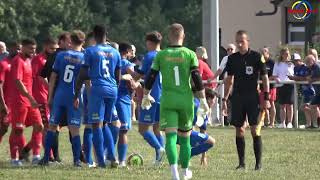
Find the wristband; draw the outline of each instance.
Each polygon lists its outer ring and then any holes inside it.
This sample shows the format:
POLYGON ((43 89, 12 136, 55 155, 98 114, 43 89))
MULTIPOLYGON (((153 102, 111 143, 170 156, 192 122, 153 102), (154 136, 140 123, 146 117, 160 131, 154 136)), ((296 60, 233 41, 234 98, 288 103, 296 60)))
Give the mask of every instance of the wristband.
POLYGON ((264 100, 269 100, 270 99, 269 94, 269 92, 264 92, 264 100))

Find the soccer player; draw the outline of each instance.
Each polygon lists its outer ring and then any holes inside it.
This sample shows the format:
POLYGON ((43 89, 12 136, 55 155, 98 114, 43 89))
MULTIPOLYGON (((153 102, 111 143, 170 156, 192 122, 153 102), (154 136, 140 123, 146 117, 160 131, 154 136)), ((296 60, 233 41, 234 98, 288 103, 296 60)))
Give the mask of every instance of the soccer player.
MULTIPOLYGON (((70 49, 71 43, 70 33, 68 32, 63 32, 65 33, 60 34, 58 38, 58 43, 59 47, 60 48, 56 49, 55 53, 48 55, 47 60, 41 72, 41 76, 49 81, 50 81, 50 76, 53 70, 52 68, 55 61, 57 55, 60 51, 64 51, 68 49, 70 49)), ((59 131, 58 129, 55 138, 56 138, 52 146, 52 150, 54 158, 54 161, 60 163, 61 161, 59 154, 59 131)), ((66 126, 67 124, 67 120, 66 113, 62 117, 60 126, 66 126)))
POLYGON ((58 53, 55 62, 53 66, 53 71, 50 78, 49 87, 49 93, 48 102, 52 109, 51 116, 49 122, 49 129, 46 136, 45 143, 45 151, 43 160, 38 164, 42 165, 46 165, 48 164, 50 152, 52 144, 55 139, 57 129, 61 119, 64 112, 67 112, 68 128, 71 133, 72 137, 72 147, 74 162, 74 166, 79 167, 81 166, 80 156, 81 146, 79 132, 81 121, 81 112, 79 108, 77 110, 73 105, 73 100, 75 88, 75 81, 80 69, 81 64, 84 62, 84 55, 81 51, 85 40, 85 35, 82 31, 76 30, 72 32, 71 37, 71 50, 63 51, 58 53))
POLYGON ((270 108, 269 95, 269 81, 264 58, 257 52, 249 49, 249 37, 247 32, 243 30, 239 30, 236 34, 236 44, 239 52, 233 54, 228 57, 228 61, 226 66, 226 70, 228 75, 225 81, 225 94, 223 99, 223 113, 227 115, 227 106, 226 101, 228 98, 231 91, 231 87, 233 87, 232 97, 231 101, 232 107, 231 124, 236 127, 236 143, 239 161, 239 164, 236 169, 245 169, 245 137, 244 139, 245 128, 244 123, 247 116, 250 127, 253 140, 253 147, 256 160, 255 170, 260 170, 261 168, 262 147, 261 132, 261 120, 258 115, 265 109, 270 108), (262 106, 259 111, 259 107, 258 80, 259 76, 261 77, 263 84, 264 96, 262 106))
POLYGON ((12 88, 13 84, 12 75, 10 74, 11 70, 11 66, 12 58, 19 53, 21 48, 21 44, 17 43, 15 43, 9 46, 9 55, 0 62, 0 144, 2 140, 2 138, 5 134, 7 132, 10 121, 11 109, 10 110, 12 99, 12 88))
MULTIPOLYGON (((155 101, 150 109, 141 109, 139 117, 139 132, 148 143, 152 147, 155 149, 156 155, 154 164, 159 165, 165 152, 164 147, 164 143, 163 138, 160 131, 159 125, 160 107, 161 85, 161 74, 158 75, 155 82, 152 87, 151 94, 155 101), (152 126, 153 131, 149 130, 152 126)), ((136 80, 144 76, 146 80, 151 70, 151 66, 153 61, 157 54, 160 50, 160 46, 162 38, 161 33, 154 31, 147 34, 145 38, 146 42, 146 46, 148 51, 144 58, 141 69, 137 70, 139 75, 134 76, 136 80)))
POLYGON ((33 126, 32 141, 33 158, 33 162, 37 162, 40 158, 40 154, 42 141, 42 134, 43 126, 40 113, 38 109, 39 105, 34 98, 32 94, 32 77, 31 58, 35 52, 36 46, 36 42, 30 39, 26 39, 22 41, 22 48, 21 52, 13 58, 12 63, 12 77, 14 82, 13 89, 14 94, 12 103, 16 106, 12 110, 12 129, 9 140, 11 156, 11 164, 14 166, 21 166, 22 164, 19 159, 18 154, 26 144, 25 136, 23 135, 23 131, 26 126, 33 126))
POLYGON ((118 146, 118 158, 120 167, 125 167, 127 163, 125 163, 128 146, 128 140, 127 133, 131 126, 131 116, 132 114, 131 109, 132 91, 139 85, 131 77, 135 75, 134 68, 134 64, 129 61, 132 55, 132 46, 127 43, 119 43, 119 51, 121 55, 122 60, 121 61, 121 73, 122 75, 118 92, 118 96, 115 107, 116 105, 117 116, 121 123, 118 146))
POLYGON ((93 142, 98 161, 98 166, 103 168, 106 167, 106 163, 104 159, 104 143, 107 148, 108 153, 107 160, 111 162, 111 167, 115 167, 118 166, 115 156, 114 142, 110 128, 114 127, 112 126, 103 125, 111 122, 112 113, 117 97, 118 85, 120 81, 121 73, 121 58, 118 51, 106 43, 106 29, 102 26, 98 25, 94 27, 93 33, 97 44, 95 46, 87 48, 85 52, 85 63, 81 68, 76 87, 75 104, 84 80, 90 79, 92 85, 90 90, 88 107, 89 109, 89 117, 88 122, 92 124, 93 132, 93 142))
MULTIPOLYGON (((48 95, 48 83, 45 79, 40 76, 40 74, 47 60, 48 56, 53 54, 56 50, 58 46, 57 42, 53 39, 49 38, 44 41, 44 51, 33 58, 31 64, 33 72, 33 89, 32 87, 33 92, 32 92, 35 99, 39 104, 39 110, 41 114, 42 122, 44 126, 43 137, 45 137, 46 132, 48 128, 49 110, 47 99, 48 95)), ((20 159, 23 159, 28 160, 29 152, 31 150, 32 146, 32 141, 28 141, 30 142, 25 146, 21 152, 20 159)))
POLYGON ((198 69, 198 61, 195 53, 191 50, 182 46, 185 37, 183 25, 175 23, 169 26, 169 39, 170 47, 159 52, 153 62, 150 73, 146 80, 145 85, 144 94, 141 105, 143 109, 147 109, 151 108, 151 104, 155 99, 150 95, 150 91, 160 71, 162 75, 162 91, 160 111, 160 127, 165 130, 166 136, 166 143, 165 147, 167 156, 171 169, 173 179, 180 179, 179 175, 177 162, 178 160, 176 142, 179 137, 180 150, 179 159, 181 163, 183 179, 192 179, 192 173, 188 168, 191 155, 190 135, 193 125, 193 117, 194 109, 193 100, 194 98, 190 81, 192 79, 195 86, 196 94, 200 100, 200 104, 198 112, 202 112, 204 115, 208 113, 209 109, 207 102, 206 102, 204 89, 198 69))

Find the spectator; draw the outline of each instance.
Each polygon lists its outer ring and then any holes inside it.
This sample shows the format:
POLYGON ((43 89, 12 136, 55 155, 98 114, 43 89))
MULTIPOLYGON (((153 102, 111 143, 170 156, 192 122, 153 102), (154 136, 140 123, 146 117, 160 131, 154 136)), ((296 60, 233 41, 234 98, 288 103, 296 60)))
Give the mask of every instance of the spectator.
MULTIPOLYGON (((310 84, 306 84, 308 85, 301 85, 301 92, 303 95, 303 102, 302 107, 305 114, 306 122, 306 128, 311 128, 311 117, 312 113, 310 104, 315 95, 315 91, 312 85, 310 84)), ((308 78, 306 77, 311 75, 311 72, 309 68, 309 67, 306 66, 301 59, 297 58, 299 59, 294 59, 294 65, 295 63, 294 72, 294 76, 289 76, 288 75, 289 79, 297 81, 304 81, 308 78)), ((308 55, 305 59, 306 62, 308 59, 308 55)), ((294 56, 299 57, 298 55, 294 55, 294 56)))
POLYGON ((228 56, 236 52, 236 47, 235 45, 231 43, 232 44, 228 44, 227 51, 227 56, 224 56, 217 71, 214 75, 213 79, 215 79, 219 76, 222 75, 221 78, 218 79, 224 79, 224 76, 228 76, 225 73, 225 68, 228 60, 228 56))
POLYGON ((199 61, 199 71, 205 86, 206 87, 213 89, 215 89, 217 85, 215 84, 217 83, 212 82, 213 76, 214 78, 214 73, 212 72, 210 68, 206 62, 208 58, 207 52, 205 48, 201 46, 196 48, 196 54, 199 61))
MULTIPOLYGON (((275 105, 276 95, 276 89, 273 84, 271 84, 269 85, 270 91, 270 109, 266 109, 266 116, 265 116, 267 123, 268 127, 273 128, 275 124, 276 109, 275 105)), ((274 60, 271 59, 270 52, 268 47, 264 47, 261 51, 266 63, 266 67, 268 74, 268 78, 272 77, 273 70, 274 66, 274 60)), ((260 96, 259 94, 260 99, 260 103, 263 102, 263 91, 263 86, 261 83, 260 88, 260 96)))
MULTIPOLYGON (((314 56, 312 55, 308 55, 305 62, 307 66, 311 69, 311 76, 308 76, 307 79, 310 82, 308 83, 312 83, 316 81, 320 81, 320 64, 316 62, 316 60, 314 56)), ((315 122, 317 119, 318 128, 320 124, 318 113, 318 107, 320 104, 320 85, 318 84, 314 84, 313 86, 315 90, 315 96, 311 101, 312 116, 311 117, 311 124, 312 122, 314 127, 316 123, 315 122)))
MULTIPOLYGON (((294 88, 292 84, 281 84, 279 88, 278 89, 278 98, 280 106, 280 118, 281 122, 279 126, 279 128, 292 128, 293 112, 294 92, 294 88), (287 126, 286 123, 286 119, 287 121, 287 126)), ((275 63, 273 70, 272 77, 272 79, 276 80, 276 82, 290 81, 291 80, 287 77, 289 76, 293 76, 294 74, 294 67, 293 63, 290 62, 290 53, 288 48, 282 48, 280 52, 280 54, 279 61, 275 63)))
POLYGON ((319 62, 317 50, 313 48, 312 48, 308 50, 308 55, 313 55, 317 63, 318 62, 319 62))
POLYGON ((10 52, 7 52, 6 48, 6 44, 4 42, 0 41, 0 61, 1 61, 10 54, 8 53, 10 52))

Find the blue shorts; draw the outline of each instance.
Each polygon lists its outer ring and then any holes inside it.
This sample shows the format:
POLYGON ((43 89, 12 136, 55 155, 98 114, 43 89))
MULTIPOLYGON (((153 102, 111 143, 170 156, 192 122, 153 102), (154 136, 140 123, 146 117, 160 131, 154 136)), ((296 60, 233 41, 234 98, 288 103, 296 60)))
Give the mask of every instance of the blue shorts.
POLYGON ((131 129, 131 103, 127 103, 119 101, 117 101, 115 106, 116 108, 117 115, 119 120, 120 120, 121 124, 120 130, 127 130, 131 129))
POLYGON ((190 137, 190 141, 191 147, 196 147, 200 145, 205 143, 208 140, 209 136, 210 135, 202 133, 192 130, 190 137))
POLYGON ((88 115, 89 113, 88 123, 90 124, 102 122, 110 123, 112 120, 112 112, 114 108, 116 102, 116 98, 117 92, 114 93, 115 97, 108 96, 104 91, 104 87, 94 87, 94 85, 91 89, 89 98, 88 115))
POLYGON ((50 119, 49 120, 49 124, 54 125, 59 125, 60 121, 65 113, 67 113, 67 119, 68 125, 71 125, 80 127, 81 121, 81 109, 83 108, 79 107, 78 109, 75 109, 73 105, 65 106, 66 105, 61 105, 57 103, 54 103, 53 106, 51 113, 50 119))
POLYGON ((151 108, 148 110, 146 110, 140 109, 139 122, 140 123, 144 124, 148 124, 153 125, 151 124, 159 123, 160 117, 160 104, 158 103, 153 103, 151 108))

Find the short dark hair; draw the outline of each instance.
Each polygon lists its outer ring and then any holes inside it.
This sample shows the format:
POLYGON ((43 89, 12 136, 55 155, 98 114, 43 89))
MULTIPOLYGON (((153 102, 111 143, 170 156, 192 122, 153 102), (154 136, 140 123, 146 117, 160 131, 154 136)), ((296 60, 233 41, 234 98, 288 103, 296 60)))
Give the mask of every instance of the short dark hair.
POLYGON ((51 38, 53 37, 50 37, 46 38, 43 42, 44 45, 50 45, 57 44, 57 43, 56 39, 51 38))
POLYGON ((94 38, 94 33, 93 32, 89 32, 86 37, 86 39, 94 38))
POLYGON ((248 36, 248 32, 245 30, 238 30, 236 33, 236 35, 244 35, 244 34, 248 36))
POLYGON ((36 45, 36 41, 33 39, 26 38, 28 39, 23 39, 21 42, 22 46, 31 45, 36 45))
POLYGON ((85 33, 80 30, 74 30, 71 35, 70 37, 73 44, 77 45, 81 45, 82 44, 85 42, 85 33))
POLYGON ((218 96, 217 92, 210 88, 205 88, 205 92, 206 98, 214 98, 218 96))
POLYGON ((59 43, 61 41, 62 41, 66 40, 69 36, 70 38, 70 33, 68 32, 64 32, 60 34, 58 38, 59 43))
POLYGON ((146 41, 150 41, 158 44, 159 43, 162 41, 162 35, 157 31, 154 31, 147 33, 145 39, 146 41))
POLYGON ((133 48, 132 47, 129 43, 120 43, 119 46, 119 52, 121 53, 125 53, 129 50, 133 48))
POLYGON ((102 25, 95 25, 93 29, 93 33, 95 38, 97 39, 101 39, 100 40, 107 35, 107 31, 105 27, 102 25))

